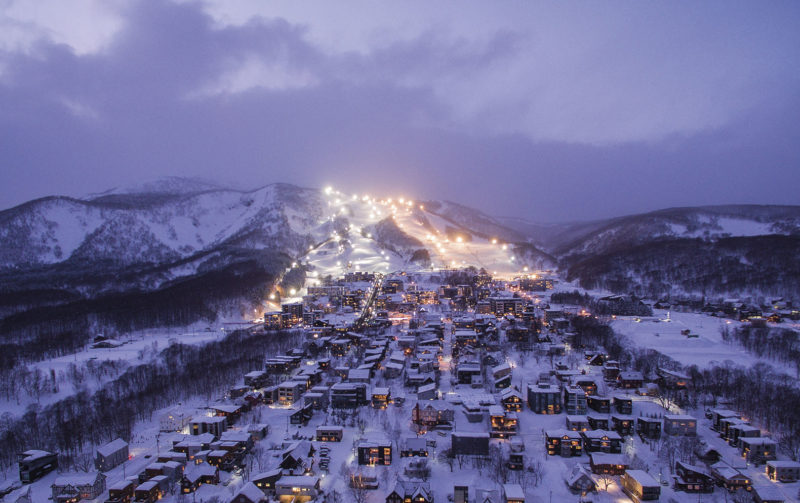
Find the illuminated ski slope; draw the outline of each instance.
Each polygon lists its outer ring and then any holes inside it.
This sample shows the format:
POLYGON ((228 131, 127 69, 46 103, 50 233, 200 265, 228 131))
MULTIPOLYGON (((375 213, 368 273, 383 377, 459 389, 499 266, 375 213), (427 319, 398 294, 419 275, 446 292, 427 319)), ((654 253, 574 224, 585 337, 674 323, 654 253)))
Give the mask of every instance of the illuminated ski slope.
POLYGON ((524 264, 520 264, 508 244, 463 233, 453 232, 453 226, 444 219, 426 210, 423 205, 403 197, 391 198, 377 198, 364 194, 347 194, 329 187, 323 191, 323 212, 326 216, 319 221, 321 243, 308 251, 300 260, 311 267, 308 284, 313 285, 327 275, 337 277, 349 271, 372 271, 383 272, 420 270, 423 266, 410 261, 408 257, 389 250, 372 235, 371 228, 387 217, 393 218, 398 228, 408 235, 419 240, 428 251, 434 269, 473 266, 485 269, 494 275, 509 276, 529 272, 524 264), (333 229, 325 235, 321 229, 333 229))

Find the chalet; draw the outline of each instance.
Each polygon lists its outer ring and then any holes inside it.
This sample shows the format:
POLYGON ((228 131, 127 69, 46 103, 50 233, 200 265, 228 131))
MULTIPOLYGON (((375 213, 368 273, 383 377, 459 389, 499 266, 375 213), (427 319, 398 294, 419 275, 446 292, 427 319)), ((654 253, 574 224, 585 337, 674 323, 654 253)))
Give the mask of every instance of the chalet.
POLYGON ((520 392, 515 387, 506 387, 500 394, 500 401, 503 407, 508 411, 521 412, 523 405, 523 398, 520 392))
POLYGON ((507 342, 517 342, 515 343, 524 342, 528 342, 531 334, 531 330, 527 327, 523 325, 513 325, 515 326, 508 327, 505 332, 507 342))
POLYGON ((106 476, 101 473, 88 473, 86 474, 62 476, 57 477, 51 486, 52 494, 52 501, 59 503, 76 502, 82 500, 91 500, 99 497, 106 489, 106 476))
POLYGON ((214 466, 226 471, 230 471, 236 468, 237 466, 238 457, 235 452, 219 449, 221 450, 213 450, 208 453, 206 460, 209 465, 214 466))
POLYGON ((299 366, 302 360, 302 357, 296 357, 279 355, 269 359, 265 363, 265 370, 271 374, 288 374, 299 366))
POLYGON ((628 372, 619 372, 617 379, 617 383, 620 388, 627 389, 637 389, 642 387, 644 383, 644 379, 641 372, 633 371, 628 372))
POLYGON ((621 453, 622 438, 619 434, 613 431, 597 430, 589 430, 581 432, 585 450, 590 452, 621 453))
POLYGON ((265 494, 269 492, 274 492, 275 488, 275 483, 282 477, 282 470, 280 468, 269 471, 250 475, 250 482, 254 483, 265 494))
POLYGON ((680 372, 659 368, 655 371, 658 376, 658 384, 667 389, 677 390, 686 388, 690 381, 690 377, 680 372))
POLYGON ((590 427, 587 416, 581 415, 566 415, 566 429, 572 431, 586 431, 590 429, 590 427))
POLYGON ((316 441, 327 442, 341 442, 343 437, 343 427, 339 426, 320 426, 316 428, 315 435, 316 441))
POLYGON ((611 399, 607 397, 600 396, 594 395, 588 395, 586 398, 588 408, 600 413, 609 413, 611 409, 611 399))
POLYGON ((632 414, 633 407, 632 406, 632 399, 624 395, 614 395, 612 404, 615 411, 619 413, 628 415, 632 414))
POLYGON ((599 474, 622 475, 629 467, 627 458, 621 454, 611 454, 599 452, 590 453, 590 465, 592 473, 599 474))
POLYGON ((636 430, 638 434, 645 438, 656 439, 660 438, 661 435, 662 423, 661 419, 644 417, 637 417, 636 424, 636 430))
POLYGON ((555 375, 555 376, 558 381, 562 383, 569 383, 575 378, 581 375, 581 372, 577 370, 569 369, 564 365, 565 368, 558 368, 558 364, 555 375))
POLYGON ((503 484, 503 503, 525 503, 525 496, 524 491, 521 485, 514 483, 503 484))
POLYGON ((489 452, 489 433, 475 432, 453 432, 451 436, 451 448, 453 455, 465 455, 488 456, 489 452))
POLYGON ((378 440, 363 440, 357 443, 357 454, 358 464, 371 466, 378 465, 391 465, 392 461, 392 443, 386 439, 380 439, 378 440))
POLYGON ((562 407, 562 397, 558 387, 551 384, 528 385, 528 404, 530 409, 536 413, 541 414, 560 414, 562 407))
POLYGON ((631 416, 624 415, 620 414, 611 414, 611 425, 612 429, 619 433, 620 435, 625 436, 632 435, 634 428, 634 423, 635 419, 631 416))
POLYGON ((371 380, 370 370, 358 369, 349 369, 347 377, 347 382, 354 383, 361 383, 370 384, 371 380))
POLYGON ((702 461, 708 465, 711 465, 719 462, 722 456, 718 451, 701 439, 696 445, 693 452, 697 456, 698 460, 702 461))
POLYGON ((677 460, 675 464, 674 486, 675 490, 693 493, 709 493, 714 491, 714 477, 703 468, 687 464, 677 460))
POLYGON ((366 392, 367 385, 363 383, 337 383, 330 387, 330 407, 336 409, 350 409, 355 408, 363 404, 367 403, 366 392))
POLYGON ((518 419, 516 413, 507 411, 501 406, 489 406, 490 432, 492 438, 507 438, 511 436, 516 435, 518 427, 518 419))
POLYGON ((697 419, 688 415, 665 415, 664 418, 663 430, 665 434, 677 436, 696 436, 697 432, 697 419))
POLYGON ((711 474, 714 478, 717 484, 732 492, 740 489, 744 489, 750 491, 752 487, 752 481, 745 475, 733 468, 723 461, 711 465, 711 474))
POLYGON ((611 429, 611 424, 609 416, 595 413, 591 413, 586 416, 590 429, 595 430, 607 430, 611 429))
POLYGON ((191 435, 199 435, 207 433, 211 434, 216 438, 220 437, 223 432, 227 429, 227 421, 226 417, 217 416, 213 417, 201 417, 191 420, 189 424, 191 435))
POLYGON ((292 474, 296 472, 302 473, 311 469, 314 459, 313 457, 315 450, 309 441, 302 440, 291 444, 281 452, 281 461, 279 465, 281 469, 288 470, 292 474))
POLYGON ((593 478, 591 476, 581 464, 576 464, 565 480, 566 484, 573 493, 578 494, 584 497, 590 492, 594 492, 597 488, 593 478))
POLYGON ((406 503, 410 502, 417 503, 433 503, 433 494, 431 491, 429 483, 417 480, 411 480, 398 478, 392 490, 387 496, 385 500, 386 503, 406 503))
POLYGON ((584 415, 587 411, 587 400, 585 392, 580 387, 574 386, 566 386, 564 389, 564 408, 566 413, 572 415, 584 415))
POLYGON ((429 427, 451 424, 454 420, 455 416, 454 409, 447 402, 440 400, 435 400, 431 401, 426 401, 423 406, 418 402, 412 410, 412 422, 420 426, 429 427))
POLYGON ((94 463, 97 470, 103 472, 108 471, 128 460, 129 452, 127 443, 121 439, 117 438, 111 442, 102 446, 97 449, 94 463))
POLYGON ((620 477, 620 484, 624 493, 628 494, 634 501, 658 500, 661 492, 661 485, 649 474, 642 470, 628 470, 620 477))
POLYGON ((312 404, 309 404, 298 407, 295 407, 289 417, 291 424, 301 425, 305 425, 313 418, 314 409, 312 404))
POLYGON ((764 462, 777 459, 776 455, 777 445, 773 440, 767 437, 756 437, 754 438, 741 438, 739 442, 740 443, 739 450, 741 455, 748 461, 756 465, 760 464, 764 462))
POLYGON ((109 494, 106 503, 129 503, 134 499, 135 486, 134 482, 129 480, 121 480, 109 486, 108 487, 109 494))
POLYGON ((547 430, 545 434, 546 447, 548 455, 558 455, 564 457, 581 456, 583 452, 583 440, 580 433, 563 429, 547 430))
POLYGON ((265 503, 267 500, 265 493, 260 490, 253 482, 248 482, 242 487, 230 501, 230 503, 265 503))
POLYGON ((391 401, 391 396, 389 387, 376 387, 372 389, 371 398, 371 407, 378 409, 385 409, 391 401))
POLYGON ((181 480, 181 492, 184 494, 193 493, 200 487, 205 484, 215 485, 219 484, 219 469, 207 463, 203 463, 198 465, 192 465, 186 469, 181 480))
POLYGON ((314 500, 320 492, 320 481, 319 477, 311 476, 290 476, 284 475, 275 484, 275 491, 281 502, 288 501, 295 503, 304 503, 314 500))
POLYGON ((766 473, 770 480, 784 482, 795 482, 800 480, 800 463, 793 461, 785 461, 771 460, 766 463, 766 473))
POLYGON ((405 439, 403 447, 401 450, 401 457, 428 457, 428 449, 427 442, 424 438, 418 437, 410 437, 405 439))
POLYGON ((583 376, 574 376, 571 381, 571 385, 580 387, 585 393, 588 396, 596 395, 598 391, 598 387, 597 383, 594 378, 583 376))

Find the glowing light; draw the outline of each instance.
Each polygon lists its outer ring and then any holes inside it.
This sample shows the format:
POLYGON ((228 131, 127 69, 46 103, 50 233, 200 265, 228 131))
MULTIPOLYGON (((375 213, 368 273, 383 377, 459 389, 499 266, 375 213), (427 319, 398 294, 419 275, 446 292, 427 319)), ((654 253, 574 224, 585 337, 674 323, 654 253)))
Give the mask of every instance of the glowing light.
POLYGON ((326 188, 325 186, 324 192, 326 195, 330 195, 333 191, 333 188, 329 186, 327 186, 326 188))
POLYGON ((298 266, 297 262, 293 262, 291 266, 292 268, 296 268, 298 266))
POLYGON ((491 242, 493 244, 497 244, 497 239, 492 239, 491 242))
POLYGON ((502 245, 502 250, 507 250, 507 245, 503 244, 505 245, 502 245))
POLYGON ((523 271, 527 272, 529 269, 526 265, 523 269, 523 271))
POLYGON ((459 238, 458 236, 456 240, 458 243, 462 243, 463 242, 463 238, 459 236, 459 238))
POLYGON ((291 290, 290 288, 290 295, 294 296, 296 293, 296 289, 292 288, 291 290))
POLYGON ((269 299, 271 300, 275 300, 275 294, 273 293, 269 295, 269 299))
POLYGON ((419 208, 420 210, 424 210, 424 205, 420 205, 419 208))

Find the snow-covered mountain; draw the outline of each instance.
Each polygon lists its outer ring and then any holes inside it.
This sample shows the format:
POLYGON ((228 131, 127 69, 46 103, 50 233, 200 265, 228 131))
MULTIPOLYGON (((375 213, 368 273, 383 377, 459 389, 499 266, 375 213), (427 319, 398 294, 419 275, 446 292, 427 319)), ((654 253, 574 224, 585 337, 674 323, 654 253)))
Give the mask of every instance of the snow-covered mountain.
POLYGON ((799 294, 800 262, 800 206, 784 206, 728 205, 691 208, 677 208, 601 221, 564 225, 549 237, 548 248, 560 258, 561 268, 569 278, 579 280, 584 286, 601 287, 620 292, 657 296, 692 294, 713 296, 722 295, 759 295, 794 296, 799 294))

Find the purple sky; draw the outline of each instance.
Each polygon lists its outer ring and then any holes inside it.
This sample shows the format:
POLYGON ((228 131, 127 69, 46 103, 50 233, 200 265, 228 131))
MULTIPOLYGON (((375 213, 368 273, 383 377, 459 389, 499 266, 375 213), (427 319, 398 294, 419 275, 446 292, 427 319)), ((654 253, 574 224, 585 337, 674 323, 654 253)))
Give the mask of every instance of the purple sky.
POLYGON ((345 191, 455 200, 500 215, 515 215, 536 221, 589 219, 677 206, 731 203, 800 204, 800 2, 783 2, 403 2, 260 2, 217 0, 203 3, 150 0, 43 2, 0 0, 0 209, 53 193, 78 196, 165 176, 197 176, 244 188, 280 181, 315 187, 331 184, 345 191))

